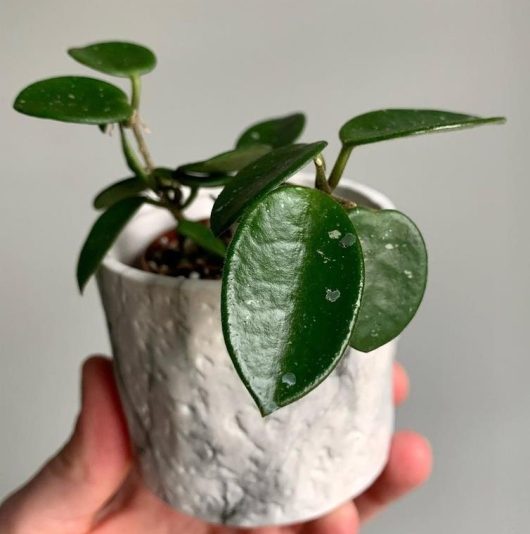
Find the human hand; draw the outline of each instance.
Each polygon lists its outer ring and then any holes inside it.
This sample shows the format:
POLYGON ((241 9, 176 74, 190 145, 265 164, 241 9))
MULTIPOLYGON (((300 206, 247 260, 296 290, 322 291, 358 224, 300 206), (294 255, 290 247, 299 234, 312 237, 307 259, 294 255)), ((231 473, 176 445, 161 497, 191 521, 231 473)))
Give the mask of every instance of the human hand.
MULTIPOLYGON (((398 432, 393 439, 388 464, 383 472, 370 488, 352 502, 348 502, 329 514, 311 522, 285 527, 272 527, 245 529, 209 525, 197 519, 186 516, 172 509, 148 491, 134 471, 128 435, 109 359, 102 357, 92 357, 85 362, 82 373, 82 407, 72 437, 59 453, 45 465, 35 477, 0 506, 0 534, 7 534, 191 534, 235 534, 242 532, 249 534, 356 534, 361 523, 391 502, 421 484, 428 477, 431 467, 431 451, 426 440, 413 432, 398 432)), ((394 398, 397 405, 406 398, 408 391, 408 379, 403 369, 397 363, 394 372, 394 398)))

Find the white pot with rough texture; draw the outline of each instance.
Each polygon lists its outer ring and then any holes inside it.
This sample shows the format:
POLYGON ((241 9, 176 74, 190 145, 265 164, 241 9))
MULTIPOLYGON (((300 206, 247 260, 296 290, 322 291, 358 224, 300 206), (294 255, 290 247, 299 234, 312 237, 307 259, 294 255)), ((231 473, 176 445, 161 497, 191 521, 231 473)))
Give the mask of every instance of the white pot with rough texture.
MULTIPOLYGON (((377 477, 386 462, 393 425, 392 370, 395 343, 390 343, 366 355, 349 349, 338 366, 322 384, 304 398, 263 419, 235 370, 225 347, 220 320, 220 281, 172 278, 141 271, 129 266, 151 241, 174 224, 170 214, 150 206, 142 209, 123 232, 99 271, 98 282, 112 343, 117 380, 131 435, 145 482, 153 492, 178 510, 210 522, 242 526, 255 526, 293 523, 317 517, 359 494, 377 477)), ((364 185, 338 189, 339 194, 371 207, 392 208, 391 201, 364 185)), ((211 190, 205 190, 189 212, 190 217, 207 218, 212 205, 211 190)), ((306 184, 309 177, 299 174, 297 182, 306 184)))

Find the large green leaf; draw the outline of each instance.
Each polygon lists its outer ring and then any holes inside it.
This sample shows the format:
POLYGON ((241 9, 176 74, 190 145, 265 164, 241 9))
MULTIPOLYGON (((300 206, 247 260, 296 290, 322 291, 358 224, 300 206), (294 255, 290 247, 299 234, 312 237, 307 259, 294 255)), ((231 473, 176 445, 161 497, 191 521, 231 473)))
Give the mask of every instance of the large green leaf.
POLYGON ((271 146, 257 144, 243 147, 219 154, 207 160, 187 164, 180 167, 177 171, 181 170, 186 173, 226 173, 237 172, 272 150, 271 146))
POLYGON ((305 116, 301 113, 296 113, 287 116, 271 119, 255 124, 242 133, 235 146, 240 147, 256 144, 265 144, 277 148, 294 142, 301 134, 305 125, 305 116))
POLYGON ((357 350, 368 352, 385 344, 401 333, 414 316, 423 298, 427 277, 427 253, 421 233, 412 221, 402 213, 394 210, 383 210, 379 211, 358 207, 350 211, 350 218, 362 244, 365 269, 365 282, 360 310, 350 344, 357 350))
POLYGON ((82 248, 79 258, 77 268, 77 279, 79 288, 82 293, 88 281, 95 272, 106 254, 111 247, 118 236, 127 223, 146 200, 144 197, 132 197, 123 199, 114 204, 103 213, 96 221, 89 233, 82 248))
POLYGON ((224 337, 231 357, 240 376, 264 415, 290 403, 303 396, 320 384, 338 363, 348 343, 359 307, 363 281, 362 252, 352 224, 343 208, 329 196, 317 190, 295 186, 288 186, 276 189, 250 208, 240 222, 227 253, 224 270, 221 307, 224 337))
POLYGON ((248 205, 257 200, 286 180, 310 161, 324 149, 327 144, 324 140, 315 143, 290 145, 273 150, 242 170, 228 183, 214 203, 211 218, 212 229, 217 236, 229 228, 239 217, 248 205))
POLYGON ((340 139, 345 146, 354 146, 377 142, 401 137, 453 129, 459 129, 472 127, 490 123, 501 123, 506 120, 502 117, 483 118, 471 115, 438 110, 416 109, 384 109, 386 110, 373 111, 356 117, 344 124, 340 131, 340 139))
POLYGON ((102 190, 95 198, 93 202, 94 208, 99 209, 105 209, 109 207, 122 199, 138 195, 146 189, 146 185, 144 181, 137 177, 132 177, 117 182, 102 190))
POLYGON ((132 110, 126 94, 116 86, 100 80, 84 77, 67 76, 47 79, 35 83, 22 90, 15 100, 14 107, 17 111, 32 116, 67 122, 91 124, 99 125, 124 121, 131 116, 132 110))
POLYGON ((191 239, 200 246, 209 251, 222 257, 225 255, 226 248, 223 242, 215 236, 208 227, 201 223, 187 220, 180 220, 178 224, 178 231, 183 235, 191 239))
POLYGON ((69 49, 68 54, 77 61, 84 65, 103 73, 123 77, 128 77, 145 74, 153 70, 156 65, 156 58, 153 52, 147 48, 134 43, 126 42, 102 42, 82 47, 69 49))

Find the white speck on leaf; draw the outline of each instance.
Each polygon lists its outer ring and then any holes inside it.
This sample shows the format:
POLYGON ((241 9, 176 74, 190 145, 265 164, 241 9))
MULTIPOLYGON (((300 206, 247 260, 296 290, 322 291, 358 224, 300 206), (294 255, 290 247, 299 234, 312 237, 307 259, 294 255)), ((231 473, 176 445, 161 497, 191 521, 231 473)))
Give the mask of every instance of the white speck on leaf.
POLYGON ((338 230, 333 230, 327 233, 331 239, 339 239, 341 236, 341 232, 338 230))
POLYGON ((334 302, 337 301, 340 296, 340 292, 337 288, 337 290, 326 289, 326 294, 325 298, 330 302, 334 302))
POLYGON ((412 273, 410 270, 404 270, 403 273, 408 279, 412 279, 413 278, 413 274, 412 273))
POLYGON ((282 375, 282 383, 285 384, 290 387, 296 384, 296 376, 292 373, 289 372, 282 375))
POLYGON ((340 241, 340 246, 344 248, 347 248, 353 245, 356 239, 356 238, 353 234, 349 233, 347 233, 340 241))
POLYGON ((390 250, 394 249, 394 245, 390 243, 386 243, 388 244, 385 244, 385 248, 388 250, 390 250))

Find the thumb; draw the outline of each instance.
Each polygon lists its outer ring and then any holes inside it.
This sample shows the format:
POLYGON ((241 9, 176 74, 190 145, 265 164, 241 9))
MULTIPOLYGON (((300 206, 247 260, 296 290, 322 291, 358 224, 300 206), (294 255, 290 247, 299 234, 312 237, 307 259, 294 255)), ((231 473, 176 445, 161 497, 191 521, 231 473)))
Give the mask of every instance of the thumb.
POLYGON ((6 501, 0 508, 0 530, 5 527, 7 532, 17 532, 46 534, 81 533, 89 530, 95 514, 118 489, 129 469, 131 457, 127 432, 112 371, 111 361, 102 357, 91 357, 84 363, 82 373, 82 407, 72 437, 57 455, 48 462, 34 478, 6 501))

